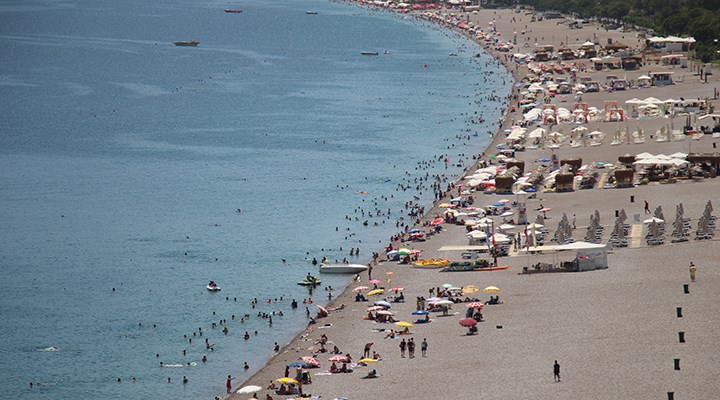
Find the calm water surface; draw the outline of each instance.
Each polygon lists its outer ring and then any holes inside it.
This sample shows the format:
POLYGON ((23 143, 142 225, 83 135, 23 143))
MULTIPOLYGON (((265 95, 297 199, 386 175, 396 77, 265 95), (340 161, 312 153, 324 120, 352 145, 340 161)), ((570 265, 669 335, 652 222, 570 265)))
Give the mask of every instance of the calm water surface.
MULTIPOLYGON (((486 58, 471 57, 479 50, 464 39, 418 21, 345 4, 316 1, 92 1, 0 1, 0 157, 0 269, 3 274, 0 300, 3 372, 0 376, 1 397, 39 399, 211 398, 224 391, 224 376, 231 374, 241 381, 267 361, 275 341, 285 344, 306 322, 304 307, 291 311, 288 301, 266 304, 266 298, 303 299, 308 293, 295 283, 313 270, 306 257, 343 259, 352 247, 361 247, 361 255, 349 260, 362 263, 397 230, 395 222, 414 195, 429 205, 433 192, 398 191, 398 185, 425 173, 457 176, 463 156, 481 152, 499 115, 499 103, 485 99, 491 92, 503 97, 509 92, 508 75, 486 58), (391 218, 372 217, 367 228, 359 211, 377 207, 391 210, 391 218), (256 313, 280 311, 271 327, 256 313), (174 40, 200 40, 199 47, 175 47, 174 40), (212 278, 223 290, 213 295, 203 288, 212 278), (227 318, 228 336, 209 326, 227 318), (244 325, 230 319, 249 313, 252 317, 244 325), (223 8, 244 8, 241 14, 224 14, 223 8), (485 118, 485 124, 468 124, 470 116, 485 118), (160 361, 191 366, 159 368, 160 361), (215 352, 205 351, 204 338, 215 344, 215 352), (247 341, 241 339, 245 331, 260 333, 247 341), (361 56, 360 51, 379 51, 378 57, 361 56), (447 153, 450 167, 436 160, 447 153), (187 341, 201 327, 205 335, 187 341), (261 301, 255 310, 249 306, 253 297, 261 301), (418 163, 431 160, 426 169, 417 170, 418 163), (479 132, 467 141, 455 138, 479 132), (241 371, 245 360, 252 370, 241 371)), ((323 286, 343 287, 347 277, 323 277, 323 286)), ((326 293, 321 289, 314 297, 324 303, 326 293)))

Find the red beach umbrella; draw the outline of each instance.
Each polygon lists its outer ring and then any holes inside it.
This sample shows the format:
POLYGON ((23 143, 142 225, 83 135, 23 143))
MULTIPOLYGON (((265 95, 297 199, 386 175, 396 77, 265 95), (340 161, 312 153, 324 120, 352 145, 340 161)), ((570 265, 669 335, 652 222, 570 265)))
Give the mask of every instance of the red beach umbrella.
POLYGON ((467 303, 466 306, 467 308, 471 308, 482 309, 484 306, 485 305, 481 302, 470 302, 472 303, 467 303))
POLYGON ((477 323, 477 321, 471 318, 464 318, 458 321, 461 326, 468 327, 475 326, 477 323))
POLYGON ((331 357, 327 360, 330 362, 349 362, 349 359, 345 356, 340 355, 336 355, 336 356, 331 357))

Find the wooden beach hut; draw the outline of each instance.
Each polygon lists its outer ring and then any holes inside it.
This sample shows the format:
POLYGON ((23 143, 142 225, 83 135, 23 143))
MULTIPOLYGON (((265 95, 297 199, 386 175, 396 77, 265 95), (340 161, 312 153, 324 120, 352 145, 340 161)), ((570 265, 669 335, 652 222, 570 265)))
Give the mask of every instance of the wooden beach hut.
POLYGON ((623 167, 619 167, 614 170, 615 187, 620 188, 626 188, 633 187, 634 171, 632 168, 623 167))
POLYGON ((571 169, 572 174, 576 174, 582 165, 582 158, 576 157, 571 157, 573 158, 562 159, 560 160, 560 164, 561 168, 562 166, 568 164, 571 169))
POLYGON ((521 160, 514 159, 512 160, 507 161, 506 165, 508 169, 510 169, 514 167, 518 169, 519 173, 519 175, 523 175, 525 170, 525 161, 521 160))
POLYGON ((625 155, 619 156, 618 159, 619 163, 627 167, 632 167, 633 164, 636 160, 636 155, 626 154, 625 155))

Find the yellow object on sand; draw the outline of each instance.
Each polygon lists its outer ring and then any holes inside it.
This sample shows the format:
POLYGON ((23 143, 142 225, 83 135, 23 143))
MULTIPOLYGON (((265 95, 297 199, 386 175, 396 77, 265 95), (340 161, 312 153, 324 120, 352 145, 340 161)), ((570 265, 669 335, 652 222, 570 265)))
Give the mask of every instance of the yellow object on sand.
POLYGON ((500 291, 500 289, 494 286, 487 286, 483 291, 487 293, 501 292, 500 291))
POLYGON ((405 321, 398 321, 400 322, 396 322, 395 325, 398 326, 407 328, 415 326, 413 324, 405 321))
POLYGON ((300 383, 296 380, 292 378, 287 377, 283 377, 283 378, 276 379, 277 382, 285 384, 297 384, 300 383))
POLYGON ((378 295, 384 293, 384 289, 376 289, 367 293, 367 296, 371 296, 378 295))
POLYGON ((357 362, 368 363, 374 363, 380 361, 375 359, 369 358, 364 358, 362 359, 361 359, 357 362))

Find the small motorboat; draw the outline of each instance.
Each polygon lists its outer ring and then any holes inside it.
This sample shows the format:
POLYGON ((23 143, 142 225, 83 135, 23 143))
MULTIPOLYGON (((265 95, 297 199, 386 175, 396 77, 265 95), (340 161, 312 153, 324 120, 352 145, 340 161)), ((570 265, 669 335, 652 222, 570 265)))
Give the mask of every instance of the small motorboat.
POLYGON ((321 264, 319 268, 319 273, 344 274, 357 274, 365 271, 369 268, 367 266, 359 264, 321 264))
POLYGON ((368 51, 363 51, 359 54, 364 55, 372 56, 376 56, 380 53, 376 52, 368 51))
POLYGON ((307 286, 315 286, 321 283, 321 279, 311 276, 304 278, 303 280, 298 282, 298 285, 307 286))
POLYGON ((211 292, 217 292, 221 290, 219 286, 213 281, 210 281, 208 285, 206 287, 207 290, 211 292))
POLYGON ((173 43, 177 46, 192 46, 194 47, 198 45, 199 43, 199 41, 193 40, 189 41, 178 41, 173 43))
POLYGON ((316 11, 305 11, 305 14, 312 15, 316 15, 319 13, 316 11))
POLYGON ((240 9, 225 9, 224 12, 229 13, 241 13, 244 11, 240 9))

